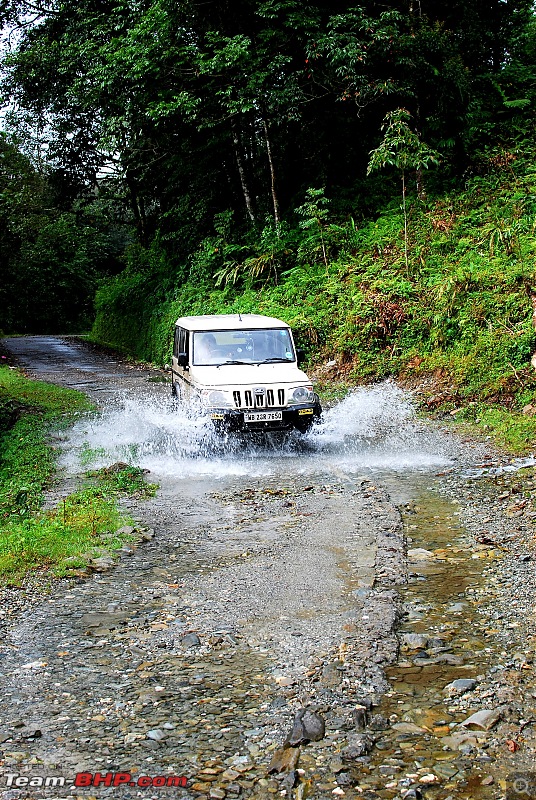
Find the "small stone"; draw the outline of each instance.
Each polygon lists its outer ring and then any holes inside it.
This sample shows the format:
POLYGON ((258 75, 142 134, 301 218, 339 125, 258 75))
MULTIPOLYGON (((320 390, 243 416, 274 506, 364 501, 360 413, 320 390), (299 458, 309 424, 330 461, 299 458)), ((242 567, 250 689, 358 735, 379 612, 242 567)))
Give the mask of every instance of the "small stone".
POLYGON ((413 723, 409 722, 402 722, 396 723, 391 728, 399 733, 406 734, 423 734, 428 732, 427 730, 413 723))
POLYGON ((288 772, 296 769, 298 763, 300 752, 299 748, 294 746, 288 746, 280 749, 275 752, 268 768, 268 774, 288 772))
POLYGON ((406 633, 402 638, 402 644, 411 649, 425 649, 427 646, 429 641, 428 637, 422 634, 418 634, 406 633))
POLYGON ((159 729, 151 730, 146 734, 147 738, 158 742, 162 740, 166 737, 166 733, 159 729))
POLYGON ((131 535, 135 532, 135 528, 131 526, 125 525, 118 529, 117 528, 116 534, 121 536, 126 535, 131 535))
POLYGON ((182 645, 187 648, 193 647, 197 647, 201 645, 200 639, 198 635, 194 633, 190 633, 181 638, 181 643, 182 645))
POLYGON ((347 760, 352 760, 368 754, 371 750, 373 746, 373 740, 366 734, 356 734, 349 737, 347 746, 341 751, 341 756, 347 760))
MULTIPOLYGON (((280 781, 280 792, 286 791, 288 797, 290 797, 293 789, 298 785, 300 778, 300 774, 298 770, 292 770, 287 773, 284 773, 282 778, 280 781)), ((281 778, 281 774, 279 777, 281 778)))
POLYGON ((21 733, 20 735, 22 739, 32 739, 41 738, 42 734, 41 730, 37 729, 31 729, 21 733))
POLYGON ((310 741, 319 741, 324 738, 325 732, 325 723, 323 718, 317 713, 309 709, 302 709, 297 714, 294 720, 293 727, 287 739, 286 743, 294 747, 302 743, 310 741))
POLYGON ((476 687, 478 682, 474 679, 458 679, 453 681, 445 687, 445 691, 451 696, 459 695, 472 690, 476 687))
POLYGON ((459 724, 464 727, 469 727, 474 726, 486 731, 491 730, 501 717, 501 709, 493 709, 491 710, 481 710, 472 715, 461 723, 459 724))
POLYGON ((431 773, 428 773, 419 777, 419 783, 427 785, 430 785, 438 782, 438 778, 435 774, 431 773))
POLYGON ((90 612, 81 616, 81 624, 87 628, 102 628, 110 630, 116 628, 122 623, 126 622, 129 615, 125 612, 118 612, 90 612))
POLYGON ((444 779, 449 780, 459 773, 459 769, 453 765, 448 763, 435 764, 433 768, 435 773, 444 779))
POLYGON ((486 777, 481 781, 481 785, 486 786, 492 785, 494 782, 494 777, 490 775, 486 777))
POLYGON ((408 550, 407 555, 410 560, 425 560, 434 558, 434 552, 430 551, 423 548, 417 548, 408 550))
POLYGON ((357 705, 351 712, 352 716, 352 720, 355 728, 361 731, 366 728, 367 720, 367 708, 363 705, 357 705))
POLYGON ((389 729, 390 725, 389 720, 384 716, 380 714, 376 714, 371 717, 369 727, 373 730, 377 731, 381 731, 389 729))

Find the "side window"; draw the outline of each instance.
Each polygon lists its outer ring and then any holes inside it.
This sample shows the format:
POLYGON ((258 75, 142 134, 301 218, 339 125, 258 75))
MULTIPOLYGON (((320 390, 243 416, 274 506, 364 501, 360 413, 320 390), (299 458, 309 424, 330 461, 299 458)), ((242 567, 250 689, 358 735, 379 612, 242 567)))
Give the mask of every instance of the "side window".
POLYGON ((173 351, 176 358, 180 352, 188 353, 188 332, 185 328, 177 327, 176 326, 174 336, 174 349, 173 351))
POLYGON ((178 348, 178 352, 188 353, 188 330, 181 328, 179 330, 178 348))

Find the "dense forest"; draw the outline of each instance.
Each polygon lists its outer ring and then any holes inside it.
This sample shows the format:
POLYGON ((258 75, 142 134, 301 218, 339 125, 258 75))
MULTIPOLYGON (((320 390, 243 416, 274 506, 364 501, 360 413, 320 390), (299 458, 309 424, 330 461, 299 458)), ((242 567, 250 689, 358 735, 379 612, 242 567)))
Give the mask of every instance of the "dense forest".
POLYGON ((486 360, 488 393, 512 398, 522 383, 525 394, 535 340, 532 322, 536 196, 534 121, 536 86, 535 16, 531 0, 415 0, 354 3, 289 0, 180 0, 82 0, 78 2, 2 0, 0 12, 4 33, 1 90, 4 106, 0 144, 0 329, 5 333, 90 331, 94 338, 163 364, 169 356, 171 322, 179 313, 239 310, 276 313, 294 324, 309 353, 335 356, 362 377, 399 373, 411 362, 416 370, 445 370, 470 391, 482 391, 484 380, 476 364, 486 360))

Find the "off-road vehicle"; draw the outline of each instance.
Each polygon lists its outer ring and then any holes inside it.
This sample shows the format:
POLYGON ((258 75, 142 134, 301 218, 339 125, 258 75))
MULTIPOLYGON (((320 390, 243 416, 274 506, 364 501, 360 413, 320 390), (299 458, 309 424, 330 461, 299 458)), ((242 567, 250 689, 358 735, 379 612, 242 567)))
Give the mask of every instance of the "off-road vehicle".
POLYGON ((218 429, 247 431, 296 430, 306 432, 321 415, 320 402, 308 377, 298 366, 303 359, 303 352, 295 347, 290 327, 281 320, 254 314, 210 315, 181 317, 176 321, 172 365, 172 392, 180 401, 199 408, 210 417, 218 429))

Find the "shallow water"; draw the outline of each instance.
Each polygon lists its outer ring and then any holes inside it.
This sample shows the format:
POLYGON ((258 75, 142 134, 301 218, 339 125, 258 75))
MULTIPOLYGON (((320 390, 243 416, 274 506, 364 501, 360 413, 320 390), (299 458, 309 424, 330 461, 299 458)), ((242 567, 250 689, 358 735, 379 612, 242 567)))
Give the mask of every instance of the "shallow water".
POLYGON ((406 494, 414 497, 403 515, 408 539, 408 559, 409 581, 401 593, 404 604, 404 616, 398 630, 401 646, 399 661, 386 671, 391 687, 384 697, 378 711, 391 723, 380 733, 370 763, 364 767, 359 779, 361 788, 374 790, 379 797, 403 796, 412 787, 419 786, 428 798, 466 800, 493 796, 493 790, 481 784, 493 763, 486 750, 486 734, 480 731, 478 736, 458 725, 470 715, 454 707, 445 688, 453 681, 462 678, 478 678, 497 658, 493 639, 485 636, 473 591, 484 584, 484 559, 474 559, 470 537, 459 522, 459 506, 409 478, 406 494), (418 634, 428 640, 425 647, 407 647, 404 636, 418 634), (439 655, 452 657, 452 663, 433 663, 439 655), (451 737, 467 734, 467 742, 454 743, 451 737), (424 786, 421 782, 422 776, 434 776, 434 781, 424 786), (390 727, 394 725, 414 725, 416 730, 390 727))

